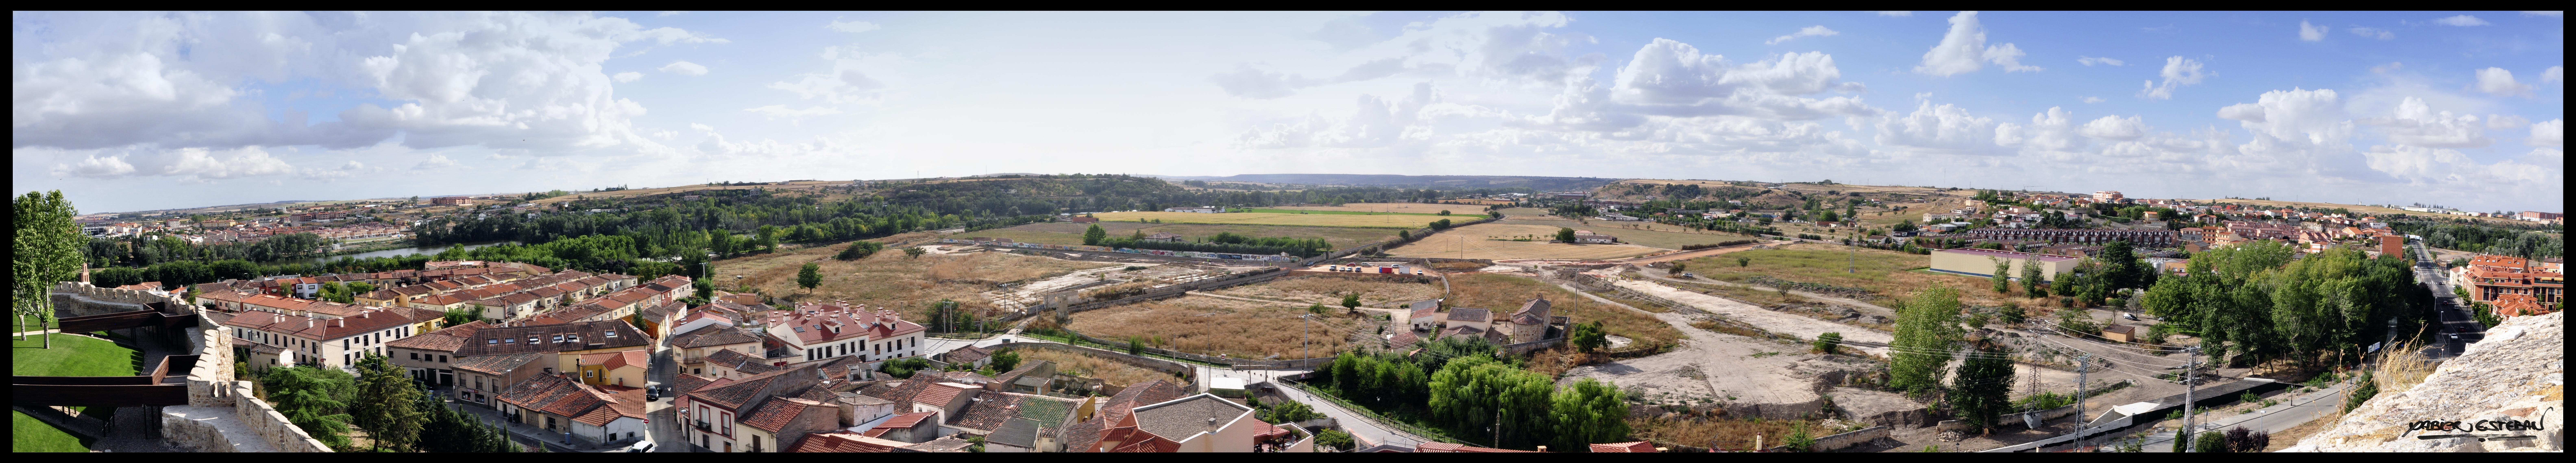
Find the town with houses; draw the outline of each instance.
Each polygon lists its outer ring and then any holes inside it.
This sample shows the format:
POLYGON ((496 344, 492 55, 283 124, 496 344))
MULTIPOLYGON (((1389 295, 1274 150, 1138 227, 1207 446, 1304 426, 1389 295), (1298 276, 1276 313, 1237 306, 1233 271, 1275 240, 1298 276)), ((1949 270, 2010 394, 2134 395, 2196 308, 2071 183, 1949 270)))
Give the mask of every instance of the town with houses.
POLYGON ((13 267, 13 451, 85 453, 1945 453, 2564 452, 2563 96, 2560 11, 2240 13, 2144 12, 1528 12, 1215 15, 1186 28, 1104 12, 833 14, 732 12, 84 13, 21 11, 13 267), (1045 86, 975 74, 1013 55, 1045 86), (2027 30, 2033 18, 2086 26, 2082 42, 2027 30), (2231 43, 2227 60, 2163 49, 2197 40, 2231 43), (1920 58, 1848 50, 1938 39, 1920 58), (2116 94, 2069 82, 2118 72, 2116 94), (1127 66, 1097 49, 1127 50, 1158 63, 1127 66), (1166 59, 1213 49, 1247 51, 1243 58, 1166 59), (973 126, 955 114, 1021 117, 973 126), (987 24, 971 41, 953 23, 987 24))

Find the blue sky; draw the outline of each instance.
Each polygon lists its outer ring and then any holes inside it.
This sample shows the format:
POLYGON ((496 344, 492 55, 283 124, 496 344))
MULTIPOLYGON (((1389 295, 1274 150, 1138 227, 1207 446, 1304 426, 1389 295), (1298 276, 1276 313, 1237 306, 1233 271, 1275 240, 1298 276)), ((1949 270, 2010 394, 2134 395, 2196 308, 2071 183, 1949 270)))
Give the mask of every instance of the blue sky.
POLYGON ((2126 192, 2141 197, 2256 197, 2352 203, 2431 203, 2481 210, 2563 209, 2564 16, 2558 12, 2248 13, 1805 12, 1727 13, 1454 12, 1134 13, 609 12, 604 13, 13 13, 13 180, 21 190, 64 189, 86 211, 134 210, 299 199, 338 199, 764 180, 890 178, 1013 172, 1454 174, 1736 179, 2126 192))

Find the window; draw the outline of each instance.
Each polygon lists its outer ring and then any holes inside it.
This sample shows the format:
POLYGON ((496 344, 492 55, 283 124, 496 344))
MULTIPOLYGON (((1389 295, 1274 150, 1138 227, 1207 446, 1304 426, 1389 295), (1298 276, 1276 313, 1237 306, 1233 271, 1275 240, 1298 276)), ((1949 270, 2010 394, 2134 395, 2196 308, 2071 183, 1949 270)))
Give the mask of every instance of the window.
POLYGON ((448 355, 439 355, 437 361, 441 363, 448 363, 448 355))
POLYGON ((420 354, 416 353, 408 353, 410 360, 421 360, 420 354))

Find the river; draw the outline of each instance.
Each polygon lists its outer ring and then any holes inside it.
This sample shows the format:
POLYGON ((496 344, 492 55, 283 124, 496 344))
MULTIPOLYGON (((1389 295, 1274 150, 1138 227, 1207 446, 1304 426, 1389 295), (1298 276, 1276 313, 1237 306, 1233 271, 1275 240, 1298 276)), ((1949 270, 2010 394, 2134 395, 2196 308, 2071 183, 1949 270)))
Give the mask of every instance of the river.
MULTIPOLYGON (((338 260, 344 257, 359 259, 365 259, 379 257, 395 257, 412 254, 436 254, 445 250, 449 246, 418 246, 404 248, 366 252, 362 253, 314 258, 292 259, 266 263, 271 265, 294 264, 320 264, 338 260)), ((496 241, 492 242, 462 244, 465 248, 470 249, 486 247, 501 244, 516 244, 516 241, 496 241)))

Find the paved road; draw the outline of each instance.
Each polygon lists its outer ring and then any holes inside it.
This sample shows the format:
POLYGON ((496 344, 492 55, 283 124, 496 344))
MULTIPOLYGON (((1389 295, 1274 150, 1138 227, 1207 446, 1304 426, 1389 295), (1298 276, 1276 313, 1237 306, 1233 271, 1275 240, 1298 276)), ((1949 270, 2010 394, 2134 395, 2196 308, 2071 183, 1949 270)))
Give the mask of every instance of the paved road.
POLYGON ((2439 331, 2434 335, 2437 342, 2424 351, 2433 359, 2445 359, 2461 354, 2468 344, 2482 340, 2486 326, 2475 321, 2467 306, 2468 301, 2459 300, 2456 296, 2445 271, 2433 259, 2428 249, 2419 244, 2412 246, 2419 256, 2416 270, 2418 280, 2434 293, 2437 306, 2433 329, 2439 331), (2451 339, 2455 333, 2458 339, 2451 339))
MULTIPOLYGON (((688 452, 693 450, 689 444, 689 436, 684 427, 684 423, 675 407, 676 399, 665 395, 647 405, 649 439, 656 443, 656 452, 688 452)), ((653 354, 647 380, 649 385, 657 387, 672 384, 680 367, 671 349, 661 349, 653 354)))
MULTIPOLYGON (((2350 382, 2346 382, 2300 396, 2291 398, 2275 406, 2260 409, 2254 412, 2232 416, 2214 417, 2215 421, 2204 421, 2199 428, 2205 430, 2223 430, 2241 427, 2254 431, 2269 433, 2279 432, 2317 419, 2333 417, 2341 405, 2341 393, 2350 382)), ((2173 432, 2158 432, 2148 437, 2143 448, 2146 452, 2171 452, 2173 432)), ((2096 443, 2107 444, 2111 439, 2096 439, 2096 443)))
POLYGON ((1371 420, 1355 413, 1344 409, 1332 402, 1312 396, 1299 389, 1282 385, 1278 390, 1281 394, 1299 402, 1307 404, 1327 416, 1334 418, 1343 430, 1351 434, 1358 441, 1357 446, 1365 447, 1382 444, 1393 444, 1410 447, 1433 441, 1403 432, 1381 427, 1371 420))

